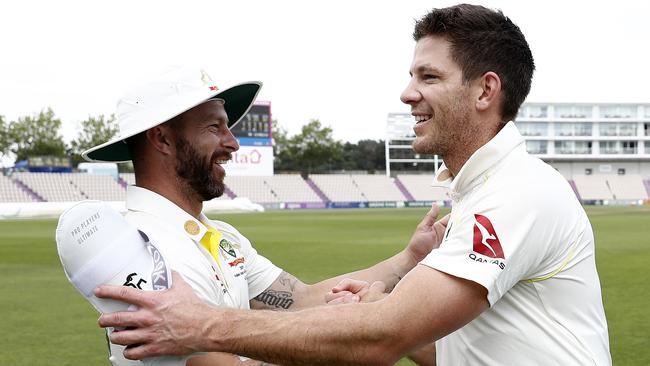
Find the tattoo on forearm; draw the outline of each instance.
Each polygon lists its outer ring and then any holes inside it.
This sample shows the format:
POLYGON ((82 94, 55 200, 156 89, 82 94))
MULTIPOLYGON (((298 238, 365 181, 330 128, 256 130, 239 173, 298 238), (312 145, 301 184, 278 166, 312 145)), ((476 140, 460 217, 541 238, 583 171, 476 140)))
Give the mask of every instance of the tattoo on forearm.
POLYGON ((293 276, 285 272, 280 275, 280 276, 278 280, 281 285, 287 287, 293 292, 297 283, 298 279, 293 276))
POLYGON ((292 298, 293 294, 291 292, 281 291, 276 291, 268 289, 254 298, 254 300, 260 301, 268 306, 276 308, 288 309, 293 305, 294 301, 292 298))

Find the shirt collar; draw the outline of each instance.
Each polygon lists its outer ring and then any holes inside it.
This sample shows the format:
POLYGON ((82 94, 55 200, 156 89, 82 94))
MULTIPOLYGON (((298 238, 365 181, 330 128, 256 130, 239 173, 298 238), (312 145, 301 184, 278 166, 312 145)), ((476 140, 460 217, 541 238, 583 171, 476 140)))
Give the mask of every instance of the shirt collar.
POLYGON ((434 177, 433 186, 447 187, 454 193, 462 194, 466 192, 472 187, 472 183, 480 176, 500 161, 514 149, 524 143, 524 140, 513 122, 508 122, 490 141, 475 151, 461 168, 458 174, 453 178, 450 172, 443 162, 434 177))
POLYGON ((127 194, 126 207, 129 211, 144 212, 152 215, 161 220, 161 224, 168 225, 183 232, 196 242, 200 242, 208 228, 200 220, 209 220, 201 213, 199 219, 197 219, 164 197, 154 192, 144 188, 136 186, 127 186, 127 194))

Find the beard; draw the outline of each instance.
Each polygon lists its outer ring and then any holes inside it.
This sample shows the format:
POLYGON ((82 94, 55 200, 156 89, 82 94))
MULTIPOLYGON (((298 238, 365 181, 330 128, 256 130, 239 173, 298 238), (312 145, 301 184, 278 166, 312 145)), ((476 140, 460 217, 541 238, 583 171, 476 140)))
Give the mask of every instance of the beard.
POLYGON ((471 139, 475 131, 468 124, 471 115, 471 111, 467 104, 467 96, 463 94, 455 96, 451 99, 446 108, 441 108, 433 115, 430 128, 424 135, 416 137, 412 144, 412 148, 416 153, 425 154, 434 154, 443 157, 454 151, 467 142, 467 139, 471 139))
POLYGON ((176 172, 177 176, 188 186, 194 194, 198 196, 204 201, 208 201, 214 198, 222 196, 225 190, 225 186, 222 178, 215 178, 213 171, 213 164, 219 157, 229 153, 222 153, 216 152, 206 161, 204 157, 185 139, 180 135, 175 140, 177 153, 176 172))

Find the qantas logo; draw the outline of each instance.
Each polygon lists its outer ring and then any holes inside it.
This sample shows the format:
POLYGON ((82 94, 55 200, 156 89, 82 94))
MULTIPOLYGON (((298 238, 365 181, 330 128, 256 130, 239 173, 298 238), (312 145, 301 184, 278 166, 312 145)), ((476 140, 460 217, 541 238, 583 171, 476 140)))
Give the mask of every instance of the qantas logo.
POLYGON ((233 267, 239 265, 239 264, 243 264, 245 262, 245 258, 243 257, 239 258, 238 258, 233 261, 229 262, 229 266, 233 267))
POLYGON ((476 221, 473 229, 474 233, 473 238, 473 251, 488 257, 505 259, 503 251, 497 235, 490 220, 486 217, 478 214, 474 214, 476 221))

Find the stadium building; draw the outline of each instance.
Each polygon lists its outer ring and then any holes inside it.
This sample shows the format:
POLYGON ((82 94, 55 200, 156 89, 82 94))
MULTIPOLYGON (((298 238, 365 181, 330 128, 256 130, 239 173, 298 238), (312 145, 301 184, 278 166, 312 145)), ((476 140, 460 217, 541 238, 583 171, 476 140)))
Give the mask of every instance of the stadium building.
MULTIPOLYGON (((520 108, 516 121, 518 127, 525 139, 528 151, 556 168, 571 183, 579 197, 585 202, 610 203, 619 201, 623 203, 647 200, 650 195, 650 104, 606 103, 598 104, 576 103, 526 103, 520 108)), ((415 137, 412 130, 413 117, 406 113, 390 113, 387 120, 386 159, 387 176, 396 176, 395 172, 418 171, 429 174, 438 168, 442 161, 435 156, 424 156, 411 151, 411 143, 415 137)))
MULTIPOLYGON (((268 101, 255 104, 233 131, 241 147, 226 166, 226 191, 223 196, 206 203, 206 211, 320 208, 405 207, 429 206, 434 201, 449 205, 450 200, 446 189, 431 186, 433 174, 443 161, 437 157, 417 154, 411 149, 413 120, 410 114, 390 113, 387 120, 386 157, 386 174, 314 174, 304 177, 299 174, 274 174, 271 105, 268 101)), ((633 204, 650 203, 650 104, 558 104, 527 103, 522 106, 517 118, 517 124, 526 141, 528 151, 551 164, 565 176, 582 202, 589 204, 633 204)), ((118 173, 114 164, 80 164, 75 173, 72 167, 56 160, 33 157, 22 170, 0 176, 0 218, 55 215, 78 200, 94 199, 112 202, 123 211, 127 185, 136 183, 133 173, 118 173)))

